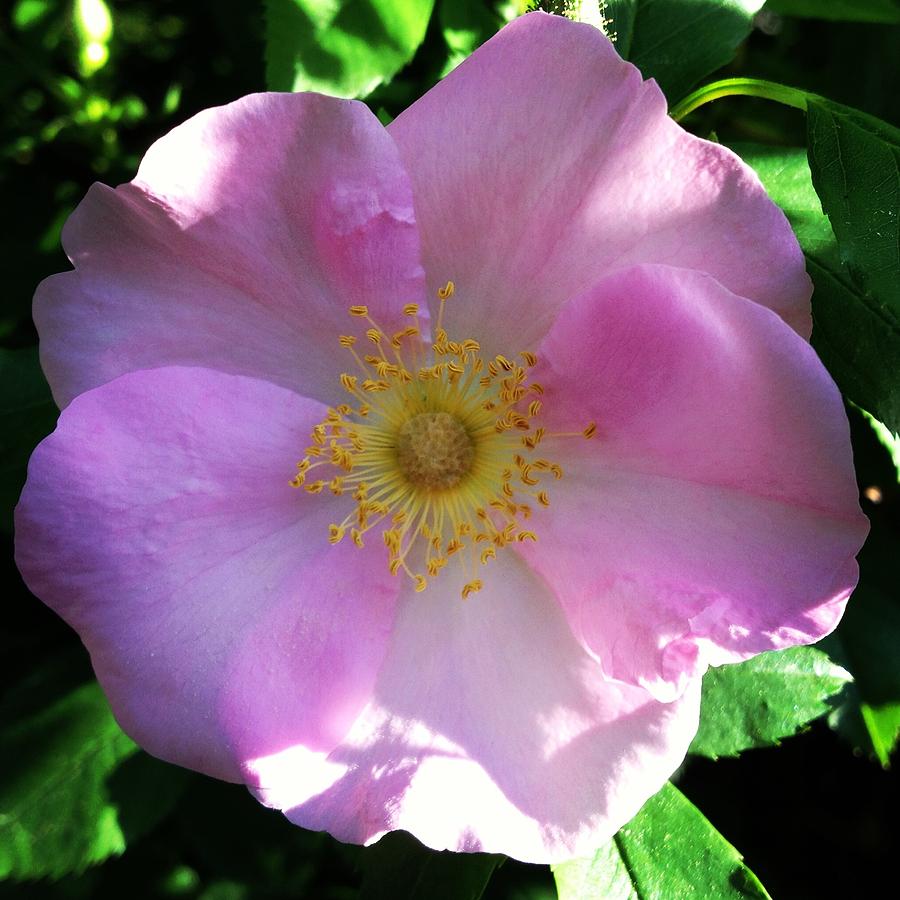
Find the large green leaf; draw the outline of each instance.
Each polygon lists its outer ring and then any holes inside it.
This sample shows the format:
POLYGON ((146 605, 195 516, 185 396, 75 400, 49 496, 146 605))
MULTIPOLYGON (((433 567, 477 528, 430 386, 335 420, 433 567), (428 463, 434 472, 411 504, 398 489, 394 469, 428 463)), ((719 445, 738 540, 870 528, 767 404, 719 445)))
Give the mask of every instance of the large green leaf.
POLYGON ((654 77, 671 102, 679 99, 706 76, 731 61, 737 47, 751 32, 753 15, 763 6, 763 0, 609 0, 604 13, 610 21, 609 30, 615 33, 616 46, 620 54, 640 68, 645 77, 654 77))
POLYGON ((785 15, 820 19, 882 23, 900 23, 900 0, 768 0, 765 8, 785 15))
POLYGON ((182 790, 186 773, 146 756, 118 727, 96 682, 71 685, 59 692, 54 689, 67 678, 66 666, 55 661, 6 695, 0 713, 3 730, 0 740, 0 768, 4 772, 0 790, 0 877, 27 879, 74 873, 124 851, 130 840, 146 832, 170 811, 182 790))
MULTIPOLYGON (((741 143, 734 148, 757 172, 773 200, 784 210, 796 233, 807 260, 807 267, 815 286, 812 303, 814 326, 812 343, 844 394, 896 432, 900 427, 900 303, 897 283, 892 291, 882 272, 876 271, 870 280, 882 292, 876 297, 841 259, 835 235, 814 189, 805 151, 792 148, 771 148, 741 143)), ((866 263, 884 247, 876 235, 874 248, 867 244, 857 253, 866 263)), ((875 219, 874 215, 861 224, 863 234, 852 245, 861 244, 875 219)), ((892 176, 889 169, 881 174, 882 180, 892 176)), ((845 172, 849 170, 853 157, 846 160, 845 172)), ((825 147, 820 147, 817 153, 825 154, 825 147)))
POLYGON ((826 701, 840 692, 851 679, 850 674, 832 662, 826 653, 811 647, 796 647, 785 651, 764 653, 743 663, 710 669, 704 677, 700 725, 689 752, 711 757, 735 756, 746 749, 777 744, 780 739, 795 733, 808 723, 834 707, 826 701))
POLYGON ((874 117, 829 101, 811 99, 807 108, 809 157, 813 183, 836 236, 841 259, 872 308, 895 334, 900 334, 900 130, 874 117))
POLYGON ((504 860, 503 856, 477 853, 471 854, 459 854, 431 851, 406 832, 392 832, 363 852, 363 879, 360 900, 478 900, 482 895, 496 867, 504 860))
POLYGON ((0 527, 11 531, 13 510, 24 483, 28 458, 35 445, 52 430, 58 413, 39 365, 36 347, 17 350, 0 349, 0 527))
POLYGON ((661 900, 695 898, 699 900, 745 900, 769 896, 754 874, 743 864, 741 856, 699 811, 672 785, 668 784, 644 806, 638 815, 590 859, 577 860, 552 867, 560 900, 661 900))
POLYGON ((345 98, 364 97, 380 84, 389 80, 410 60, 423 40, 435 0, 267 0, 267 28, 266 35, 267 83, 270 90, 304 91, 311 90, 345 98))

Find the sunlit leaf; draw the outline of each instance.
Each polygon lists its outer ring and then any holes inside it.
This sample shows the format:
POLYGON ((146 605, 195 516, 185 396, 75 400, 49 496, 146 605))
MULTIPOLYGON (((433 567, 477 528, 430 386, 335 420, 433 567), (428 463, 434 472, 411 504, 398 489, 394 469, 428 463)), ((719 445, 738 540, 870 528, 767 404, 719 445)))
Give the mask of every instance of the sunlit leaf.
POLYGON ((435 0, 271 0, 267 0, 267 83, 270 90, 304 91, 309 90, 347 98, 367 96, 378 85, 389 80, 411 59, 424 37, 435 0))
POLYGON ((0 711, 0 765, 4 773, 0 788, 0 877, 28 878, 55 877, 74 872, 123 852, 130 840, 147 831, 174 806, 187 773, 145 756, 119 728, 97 683, 90 682, 65 689, 49 703, 44 698, 60 674, 58 665, 50 664, 45 679, 42 672, 8 694, 0 711))
POLYGON ((655 796, 648 801, 638 815, 590 859, 577 860, 552 867, 560 900, 661 900, 693 898, 700 900, 747 900, 769 896, 754 874, 743 864, 741 856, 690 801, 669 783, 655 796))
POLYGON ((825 653, 812 647, 796 647, 784 651, 764 653, 743 663, 710 669, 704 676, 700 726, 689 752, 712 757, 735 756, 746 749, 776 744, 833 708, 827 701, 842 690, 851 679, 849 673, 833 663, 825 653))

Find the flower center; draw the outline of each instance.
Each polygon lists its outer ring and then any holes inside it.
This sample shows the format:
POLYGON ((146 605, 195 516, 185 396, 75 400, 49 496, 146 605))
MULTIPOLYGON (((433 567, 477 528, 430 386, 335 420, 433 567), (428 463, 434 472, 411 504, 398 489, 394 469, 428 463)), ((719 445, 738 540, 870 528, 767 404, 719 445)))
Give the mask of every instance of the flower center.
POLYGON ((397 456, 400 469, 411 483, 425 489, 446 489, 455 487, 472 468, 474 449, 473 443, 464 426, 458 419, 446 412, 425 412, 414 416, 400 427, 397 437, 397 456))
POLYGON ((444 304, 455 292, 452 281, 439 291, 440 312, 430 348, 423 342, 417 304, 404 306, 404 314, 416 322, 390 336, 372 319, 366 306, 350 306, 350 315, 369 324, 365 334, 374 351, 360 356, 355 335, 341 335, 338 342, 351 353, 360 374, 343 373, 339 380, 352 401, 329 409, 324 420, 312 429, 311 439, 291 484, 314 495, 327 490, 339 497, 349 493, 356 505, 340 521, 329 525, 329 541, 336 544, 348 536, 360 548, 367 534, 377 527, 386 548, 390 573, 405 572, 420 591, 455 559, 463 572, 463 599, 482 588, 479 569, 510 543, 538 540, 535 532, 523 527, 537 506, 549 507, 550 499, 541 479, 563 477, 562 466, 537 454, 543 441, 572 436, 593 437, 597 427, 592 423, 580 432, 555 434, 538 425, 544 388, 527 375, 537 362, 535 353, 520 351, 521 364, 501 355, 485 360, 477 340, 452 341, 442 327, 444 304), (321 470, 321 477, 309 480, 315 470, 321 470))

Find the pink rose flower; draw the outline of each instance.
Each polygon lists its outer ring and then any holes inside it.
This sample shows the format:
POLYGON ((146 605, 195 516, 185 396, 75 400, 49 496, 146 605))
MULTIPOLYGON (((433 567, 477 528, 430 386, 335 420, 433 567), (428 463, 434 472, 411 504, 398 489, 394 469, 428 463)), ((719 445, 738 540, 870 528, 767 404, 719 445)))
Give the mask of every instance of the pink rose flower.
POLYGON ((835 626, 858 576, 854 558, 868 527, 858 507, 846 421, 838 391, 808 345, 810 284, 792 230, 753 174, 732 152, 686 133, 667 117, 665 99, 594 28, 535 13, 510 25, 386 128, 361 104, 312 95, 258 94, 196 116, 152 146, 130 185, 92 187, 65 227, 63 242, 76 269, 45 280, 34 299, 44 368, 62 412, 57 430, 36 449, 17 514, 19 565, 31 589, 80 632, 121 726, 152 754, 249 788, 293 821, 359 843, 402 827, 433 848, 493 851, 540 863, 590 853, 630 818, 679 765, 697 727, 700 678, 706 667, 821 638, 835 626))

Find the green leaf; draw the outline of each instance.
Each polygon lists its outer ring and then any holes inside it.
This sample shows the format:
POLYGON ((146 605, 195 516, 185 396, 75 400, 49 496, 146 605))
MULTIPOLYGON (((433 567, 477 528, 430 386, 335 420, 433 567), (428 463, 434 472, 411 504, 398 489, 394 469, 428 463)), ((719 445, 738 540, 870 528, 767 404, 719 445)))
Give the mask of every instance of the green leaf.
POLYGON ((47 703, 47 698, 66 677, 65 667, 56 662, 6 695, 0 713, 3 731, 0 743, 0 765, 4 773, 0 795, 0 877, 27 879, 81 872, 86 867, 123 852, 128 842, 153 827, 174 805, 185 782, 186 773, 144 755, 119 728, 98 685, 94 682, 66 687, 47 703))
MULTIPOLYGON (((840 328, 848 345, 845 361, 852 353, 856 368, 867 375, 866 396, 848 392, 849 397, 894 431, 900 430, 900 300, 900 131, 878 119, 829 101, 811 100, 808 107, 809 160, 813 183, 836 236, 839 254, 857 299, 856 306, 865 306, 866 329, 855 334, 845 317, 838 320, 839 309, 830 310, 829 348, 839 339, 836 330, 840 328)), ((825 298, 831 303, 834 294, 826 291, 825 298)))
POLYGON ((796 647, 784 651, 764 653, 743 663, 710 669, 704 676, 700 725, 689 752, 711 757, 735 756, 745 749, 774 745, 833 708, 826 700, 840 692, 851 679, 849 673, 832 662, 826 653, 811 647, 796 647))
MULTIPOLYGON (((873 314, 882 321, 882 327, 900 341, 900 130, 868 115, 829 101, 811 99, 808 104, 808 151, 813 183, 837 239, 840 258, 873 314)), ((892 418, 883 418, 877 409, 861 404, 896 431, 900 428, 900 404, 895 406, 892 418)), ((899 392, 898 368, 894 367, 893 376, 899 392)))
POLYGON ((552 867, 560 900, 652 900, 684 899, 689 898, 725 900, 770 897, 757 878, 743 863, 740 855, 699 811, 672 784, 667 784, 660 792, 648 801, 636 817, 590 859, 577 860, 552 867))
POLYGON ((424 38, 435 0, 283 0, 267 0, 267 30, 266 34, 267 84, 270 90, 317 91, 343 98, 365 97, 381 84, 391 79, 412 57, 424 38))
POLYGON ((645 77, 654 77, 670 101, 678 100, 701 80, 733 59, 736 49, 750 33, 754 14, 763 6, 763 0, 609 0, 604 13, 611 23, 607 30, 615 35, 616 46, 620 54, 640 68, 645 77))
POLYGON ((482 895, 495 869, 505 858, 499 855, 472 853, 459 854, 429 850, 406 832, 394 832, 385 836, 373 846, 363 851, 363 881, 359 900, 478 900, 482 895))
POLYGON ((451 70, 498 31, 502 24, 500 17, 481 0, 441 0, 438 12, 442 34, 450 52, 450 56, 443 75, 451 70))
POLYGON ((25 480, 27 461, 36 444, 52 430, 58 413, 39 365, 36 347, 17 350, 0 349, 0 528, 11 532, 13 511, 25 480))
POLYGON ((831 20, 882 23, 900 23, 900 0, 769 0, 765 7, 771 11, 790 16, 831 20))
POLYGON ((895 471, 896 481, 900 484, 900 434, 891 430, 866 411, 860 408, 859 411, 872 430, 873 433, 890 458, 895 471))
POLYGON ((812 302, 814 326, 812 343, 844 394, 895 431, 900 421, 900 328, 897 323, 899 297, 876 300, 854 279, 849 269, 841 260, 836 239, 814 188, 805 151, 793 148, 772 148, 739 143, 733 147, 756 171, 773 200, 784 210, 794 229, 807 260, 807 268, 815 286, 812 302))

